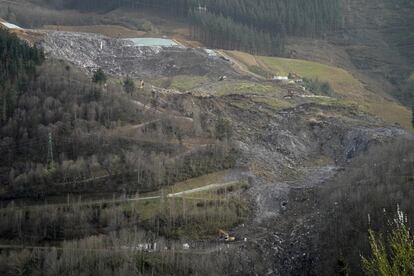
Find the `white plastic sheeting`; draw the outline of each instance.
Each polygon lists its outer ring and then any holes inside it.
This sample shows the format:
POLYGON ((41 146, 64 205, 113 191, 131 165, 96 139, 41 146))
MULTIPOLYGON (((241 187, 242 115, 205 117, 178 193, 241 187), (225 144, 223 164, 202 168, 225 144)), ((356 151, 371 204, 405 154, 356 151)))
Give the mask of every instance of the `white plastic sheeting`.
POLYGON ((14 24, 6 22, 0 22, 0 23, 6 27, 6 28, 11 29, 15 29, 22 30, 22 28, 14 24))

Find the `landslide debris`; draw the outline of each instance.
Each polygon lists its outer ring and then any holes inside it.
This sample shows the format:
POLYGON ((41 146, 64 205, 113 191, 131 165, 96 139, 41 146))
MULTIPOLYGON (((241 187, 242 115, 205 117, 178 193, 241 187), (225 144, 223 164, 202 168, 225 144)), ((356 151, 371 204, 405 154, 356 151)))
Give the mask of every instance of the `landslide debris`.
POLYGON ((236 76, 228 62, 202 48, 186 48, 182 46, 172 47, 150 46, 137 46, 132 40, 111 38, 95 34, 51 31, 46 33, 41 44, 47 54, 52 57, 67 60, 80 67, 90 71, 100 68, 109 73, 115 75, 128 75, 134 78, 146 78, 156 76, 168 76, 185 75, 210 76, 215 79, 223 75, 229 75, 236 76))
MULTIPOLYGON (((227 249, 238 256, 239 267, 234 273, 268 275, 283 275, 314 274, 315 250, 312 238, 318 230, 312 223, 317 213, 317 204, 314 200, 317 186, 328 185, 333 176, 351 159, 366 151, 371 145, 383 143, 394 139, 399 136, 411 136, 407 132, 397 127, 384 126, 382 122, 363 113, 337 106, 318 104, 299 97, 290 99, 290 106, 279 109, 272 109, 266 104, 250 104, 255 91, 241 95, 213 96, 215 91, 208 91, 210 96, 195 96, 191 94, 169 93, 159 93, 169 110, 177 110, 182 114, 195 118, 195 114, 208 120, 197 120, 202 124, 213 125, 221 118, 225 118, 231 126, 233 138, 237 143, 240 150, 240 156, 236 165, 247 170, 251 187, 245 195, 250 200, 252 211, 251 218, 232 231, 242 242, 236 243, 227 249), (322 166, 318 160, 325 160, 322 166)), ((201 49, 150 47, 140 47, 127 40, 113 39, 98 35, 58 32, 48 32, 42 45, 51 57, 66 59, 78 66, 90 70, 100 67, 114 75, 129 75, 136 78, 144 77, 189 75, 206 76, 213 78, 224 75, 241 78, 231 67, 228 62, 201 49)), ((280 87, 281 92, 285 93, 289 88, 280 87)))

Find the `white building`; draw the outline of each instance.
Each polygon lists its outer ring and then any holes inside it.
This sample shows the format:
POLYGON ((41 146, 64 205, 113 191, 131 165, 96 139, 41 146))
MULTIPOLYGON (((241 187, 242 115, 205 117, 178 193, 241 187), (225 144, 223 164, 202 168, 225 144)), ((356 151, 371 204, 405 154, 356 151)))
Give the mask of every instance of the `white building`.
POLYGON ((279 81, 287 81, 290 79, 286 76, 274 76, 272 80, 279 81))

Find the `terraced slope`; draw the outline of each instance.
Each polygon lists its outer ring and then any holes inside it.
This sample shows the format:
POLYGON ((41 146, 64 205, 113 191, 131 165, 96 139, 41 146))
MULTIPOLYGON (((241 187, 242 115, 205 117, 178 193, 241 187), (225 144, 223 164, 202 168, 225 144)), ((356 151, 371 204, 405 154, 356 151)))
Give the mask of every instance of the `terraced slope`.
POLYGON ((295 73, 303 77, 313 79, 318 79, 322 81, 330 83, 337 94, 343 99, 353 101, 363 110, 369 113, 377 116, 390 123, 398 123, 407 128, 411 129, 411 111, 394 100, 389 97, 383 96, 374 92, 363 82, 344 69, 315 62, 296 59, 290 59, 273 57, 255 56, 246 53, 238 52, 229 52, 229 55, 252 70, 258 68, 264 72, 275 75, 283 75, 287 76, 290 73, 295 73))

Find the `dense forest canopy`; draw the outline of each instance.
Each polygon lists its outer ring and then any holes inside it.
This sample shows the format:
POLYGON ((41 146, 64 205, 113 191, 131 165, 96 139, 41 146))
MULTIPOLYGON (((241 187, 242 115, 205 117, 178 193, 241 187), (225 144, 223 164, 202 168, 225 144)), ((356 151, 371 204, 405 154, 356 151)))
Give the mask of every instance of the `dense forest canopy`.
POLYGON ((35 66, 41 64, 44 58, 43 52, 35 47, 31 47, 23 41, 19 39, 15 35, 11 34, 6 30, 0 28, 0 99, 1 121, 4 122, 12 115, 19 93, 35 74, 35 66))
POLYGON ((387 2, 389 10, 401 9, 401 16, 397 18, 393 17, 389 19, 389 23, 390 27, 385 29, 384 32, 385 36, 391 45, 392 45, 398 49, 400 53, 404 56, 411 65, 414 65, 414 32, 412 31, 414 27, 414 1, 408 0, 396 0, 387 2))
POLYGON ((240 0, 242 1, 228 0, 221 1, 213 0, 206 0, 202 1, 192 1, 192 5, 195 6, 200 2, 200 7, 206 7, 208 13, 219 14, 229 17, 236 21, 247 25, 256 27, 257 29, 266 31, 273 34, 285 33, 290 34, 300 34, 305 35, 322 33, 325 30, 332 29, 338 26, 340 16, 340 5, 339 1, 333 0, 311 0, 313 1, 299 0, 292 1, 284 0, 280 1, 266 0, 253 1, 251 0, 240 0))
POLYGON ((385 232, 392 226, 389 222, 393 217, 397 209, 401 209, 407 216, 407 222, 412 228, 414 219, 414 207, 412 203, 414 192, 413 180, 414 146, 412 142, 402 139, 389 144, 373 147, 364 155, 352 161, 352 165, 335 179, 331 186, 322 189, 321 198, 321 208, 323 214, 320 220, 321 230, 319 234, 319 241, 322 249, 320 253, 321 260, 318 266, 329 275, 334 274, 332 270, 337 264, 339 259, 350 275, 358 275, 362 273, 360 269, 360 254, 367 256, 369 249, 367 234, 367 229, 385 232))
POLYGON ((65 8, 75 8, 83 10, 110 9, 121 6, 132 6, 152 9, 175 16, 181 16, 190 19, 195 28, 193 32, 194 37, 213 47, 236 49, 257 53, 273 55, 280 54, 283 48, 283 36, 288 35, 298 35, 315 36, 322 35, 325 31, 334 30, 339 27, 341 21, 341 0, 282 0, 278 1, 268 0, 172 0, 107 0, 103 1, 89 0, 84 1, 72 0, 65 4, 65 8))

